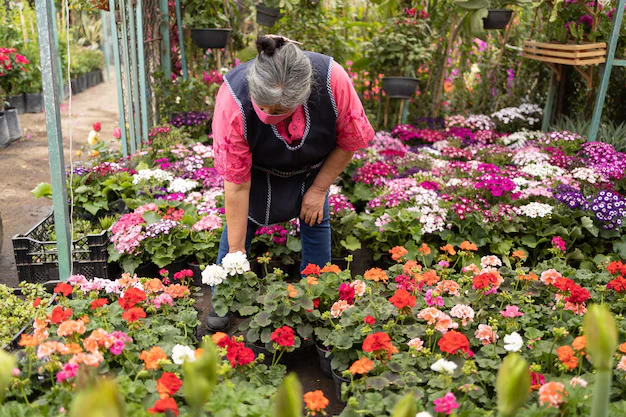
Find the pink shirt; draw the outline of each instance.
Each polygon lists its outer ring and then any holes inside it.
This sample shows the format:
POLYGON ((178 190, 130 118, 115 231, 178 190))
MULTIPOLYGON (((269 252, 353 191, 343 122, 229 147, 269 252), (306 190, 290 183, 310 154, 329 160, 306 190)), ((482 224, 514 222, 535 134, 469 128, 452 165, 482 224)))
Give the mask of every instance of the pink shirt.
MULTIPOLYGON (((224 83, 217 94, 212 126, 215 167, 226 181, 239 184, 251 180, 252 155, 249 146, 243 135, 243 122, 240 109, 224 83)), ((336 124, 337 146, 347 152, 352 152, 364 147, 374 137, 375 133, 365 114, 363 107, 349 76, 341 65, 333 62, 330 84, 337 108, 338 115, 336 124)), ((276 125, 277 130, 290 144, 298 141, 303 137, 305 129, 305 118, 303 106, 299 106, 293 115, 287 127, 283 121, 276 125)))

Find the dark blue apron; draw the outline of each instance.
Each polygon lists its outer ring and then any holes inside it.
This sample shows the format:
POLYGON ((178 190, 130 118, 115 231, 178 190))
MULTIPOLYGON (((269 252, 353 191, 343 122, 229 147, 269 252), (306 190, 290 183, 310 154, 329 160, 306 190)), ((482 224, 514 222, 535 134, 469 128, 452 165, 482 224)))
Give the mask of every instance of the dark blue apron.
POLYGON ((312 184, 323 163, 336 145, 336 128, 337 110, 330 84, 332 58, 321 54, 306 52, 313 66, 314 81, 310 98, 304 106, 306 121, 306 129, 301 140, 290 145, 279 133, 274 125, 267 125, 261 122, 253 108, 249 95, 246 73, 251 62, 238 66, 225 76, 225 82, 240 109, 243 119, 244 135, 251 149, 253 165, 251 175, 249 219, 255 223, 264 226, 288 221, 300 215, 303 195, 312 184))

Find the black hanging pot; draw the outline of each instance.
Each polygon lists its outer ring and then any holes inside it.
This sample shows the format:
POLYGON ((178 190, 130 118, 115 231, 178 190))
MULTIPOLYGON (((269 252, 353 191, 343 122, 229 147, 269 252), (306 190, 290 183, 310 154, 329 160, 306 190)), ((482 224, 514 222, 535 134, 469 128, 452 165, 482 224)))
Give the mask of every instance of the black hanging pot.
POLYGON ((9 138, 10 142, 17 140, 22 137, 22 131, 20 123, 17 109, 13 108, 9 108, 5 110, 5 117, 9 132, 9 138))
POLYGON ((511 19, 513 11, 508 9, 489 9, 487 18, 483 18, 483 26, 485 30, 498 30, 505 29, 511 19))
POLYGON ((24 114, 26 110, 26 103, 24 94, 20 94, 9 98, 10 106, 15 108, 19 114, 24 114))
POLYGON ((418 87, 419 82, 418 79, 409 77, 383 77, 383 90, 388 97, 393 98, 400 98, 407 99, 412 97, 415 93, 418 87))
POLYGON ((264 26, 272 27, 280 17, 280 8, 271 8, 266 6, 261 3, 256 5, 257 16, 256 19, 257 24, 264 26))
POLYGON ((203 28, 199 29, 192 29, 191 32, 192 38, 194 42, 199 48, 204 50, 209 49, 222 49, 227 45, 231 30, 228 28, 203 28))
POLYGON ((43 96, 41 92, 39 93, 33 93, 35 94, 27 93, 26 96, 26 113, 39 113, 43 112, 43 96))

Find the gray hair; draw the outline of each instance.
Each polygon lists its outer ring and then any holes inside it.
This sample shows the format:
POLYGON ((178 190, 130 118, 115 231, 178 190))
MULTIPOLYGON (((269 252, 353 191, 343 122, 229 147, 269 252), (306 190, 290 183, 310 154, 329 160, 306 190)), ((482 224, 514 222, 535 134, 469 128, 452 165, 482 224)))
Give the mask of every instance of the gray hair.
POLYGON ((250 96, 255 103, 262 105, 279 105, 286 109, 291 109, 304 104, 310 96, 313 77, 313 69, 309 59, 302 50, 292 43, 287 43, 279 47, 271 46, 266 50, 259 46, 260 53, 257 58, 249 67, 247 73, 247 78, 250 96))

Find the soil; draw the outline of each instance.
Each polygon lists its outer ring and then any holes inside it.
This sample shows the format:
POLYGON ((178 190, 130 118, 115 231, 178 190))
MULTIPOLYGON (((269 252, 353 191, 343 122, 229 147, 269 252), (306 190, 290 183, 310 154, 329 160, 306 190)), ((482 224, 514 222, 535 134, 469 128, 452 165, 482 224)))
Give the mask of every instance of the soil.
MULTIPOLYGON (((15 287, 18 282, 11 238, 17 234, 24 234, 41 220, 50 212, 52 205, 51 199, 35 199, 29 192, 42 182, 50 182, 50 178, 45 118, 45 114, 20 114, 23 137, 12 143, 5 149, 0 149, 0 214, 3 227, 3 242, 0 253, 0 282, 15 287)), ((70 165, 70 127, 71 125, 74 153, 86 144, 88 135, 93 123, 102 122, 101 138, 111 139, 114 128, 119 126, 119 115, 115 79, 115 71, 111 69, 111 80, 94 87, 77 95, 72 98, 72 120, 70 125, 69 114, 69 100, 61 105, 61 115, 65 164, 70 165)), ((74 156, 75 163, 86 158, 74 156)))

